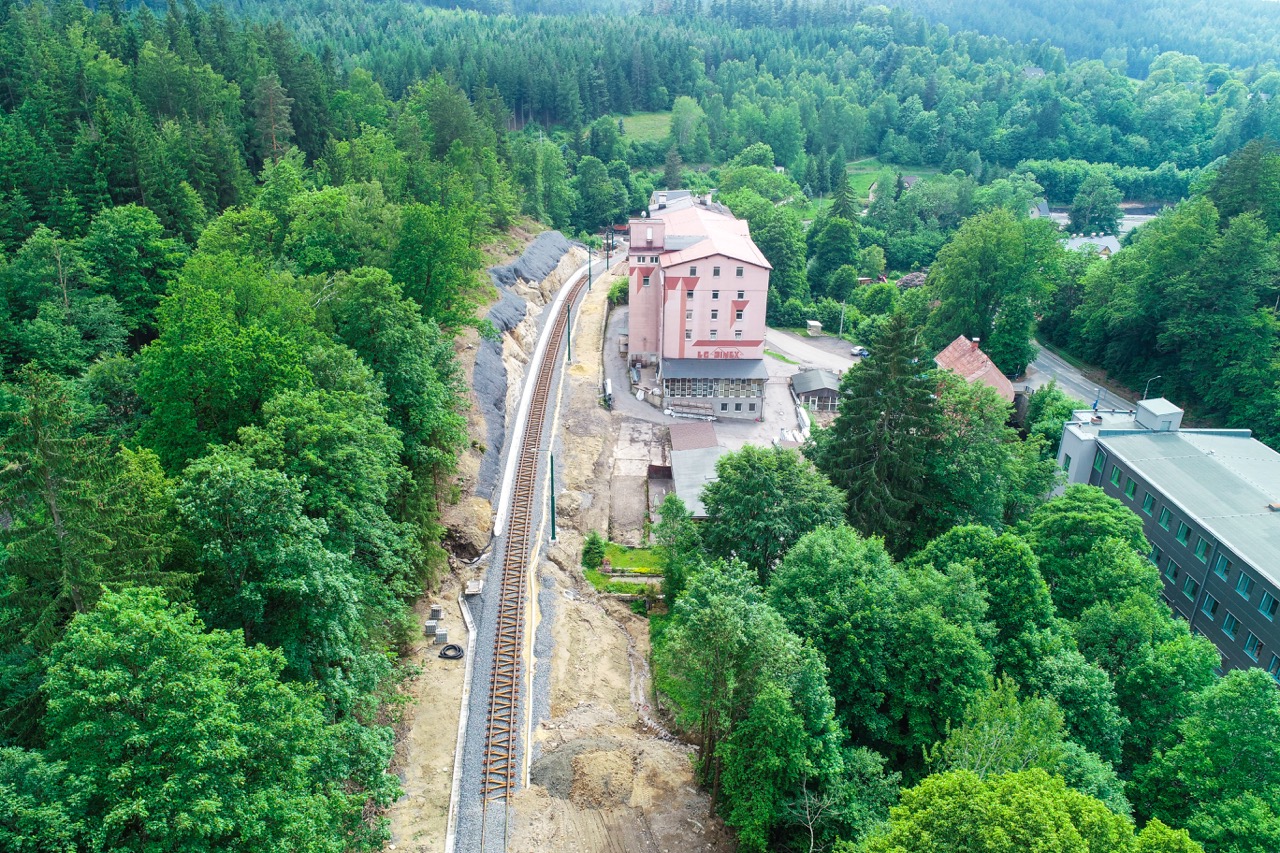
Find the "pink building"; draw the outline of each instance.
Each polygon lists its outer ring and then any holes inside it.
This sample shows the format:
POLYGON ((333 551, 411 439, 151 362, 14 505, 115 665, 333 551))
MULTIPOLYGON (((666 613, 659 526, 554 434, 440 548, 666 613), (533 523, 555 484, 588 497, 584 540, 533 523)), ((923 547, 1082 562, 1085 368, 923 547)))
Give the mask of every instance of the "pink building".
POLYGON ((759 418, 763 413, 762 401, 767 373, 763 363, 766 305, 771 266, 751 239, 747 223, 734 217, 723 206, 693 198, 686 192, 657 192, 651 201, 650 218, 632 219, 629 261, 630 289, 629 347, 631 360, 657 365, 663 388, 664 405, 724 417, 759 418))

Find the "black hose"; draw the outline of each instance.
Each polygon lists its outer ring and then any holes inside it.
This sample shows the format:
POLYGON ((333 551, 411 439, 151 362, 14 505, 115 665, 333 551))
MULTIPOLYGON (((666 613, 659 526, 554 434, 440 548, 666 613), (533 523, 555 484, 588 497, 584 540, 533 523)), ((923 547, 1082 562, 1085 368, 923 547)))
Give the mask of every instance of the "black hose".
POLYGON ((464 654, 464 650, 460 645, 451 643, 445 645, 439 653, 438 657, 448 660, 458 660, 462 658, 464 654))

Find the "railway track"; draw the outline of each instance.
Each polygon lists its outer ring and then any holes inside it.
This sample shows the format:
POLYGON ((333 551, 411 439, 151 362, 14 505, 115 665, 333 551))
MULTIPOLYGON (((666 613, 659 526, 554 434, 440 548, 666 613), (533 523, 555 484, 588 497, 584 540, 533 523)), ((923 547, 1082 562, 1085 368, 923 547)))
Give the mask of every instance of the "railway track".
POLYGON ((548 343, 539 365, 525 429, 519 440, 514 484, 502 552, 503 562, 481 780, 484 815, 482 822, 487 823, 488 802, 507 799, 514 789, 518 775, 520 708, 529 564, 533 556, 533 514, 536 495, 536 482, 547 408, 564 340, 574 305, 590 278, 589 272, 573 285, 553 323, 548 343))

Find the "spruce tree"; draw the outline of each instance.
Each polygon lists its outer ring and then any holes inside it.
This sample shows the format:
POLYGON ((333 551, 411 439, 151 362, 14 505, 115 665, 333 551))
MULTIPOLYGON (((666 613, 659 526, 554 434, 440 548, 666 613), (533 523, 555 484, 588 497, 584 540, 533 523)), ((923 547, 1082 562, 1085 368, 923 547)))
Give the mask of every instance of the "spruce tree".
POLYGON ((909 542, 913 519, 926 501, 927 460, 939 425, 933 397, 936 385, 930 364, 905 314, 894 314, 872 346, 871 355, 844 374, 838 415, 831 428, 819 437, 813 452, 818 466, 847 496, 847 508, 850 524, 865 535, 883 535, 890 550, 903 554, 909 542))
POLYGON ((681 186, 683 162, 677 148, 673 145, 667 152, 664 170, 664 184, 667 190, 679 190, 681 186))

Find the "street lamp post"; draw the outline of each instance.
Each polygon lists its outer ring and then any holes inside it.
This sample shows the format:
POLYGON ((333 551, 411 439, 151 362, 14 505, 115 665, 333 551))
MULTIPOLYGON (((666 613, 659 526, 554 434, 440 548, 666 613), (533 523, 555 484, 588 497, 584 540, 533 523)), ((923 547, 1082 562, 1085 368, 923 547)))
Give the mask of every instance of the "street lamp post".
POLYGON ((1149 385, 1154 381, 1162 378, 1162 375, 1157 375, 1148 379, 1144 388, 1144 392, 1141 400, 1146 400, 1148 395, 1149 385))

